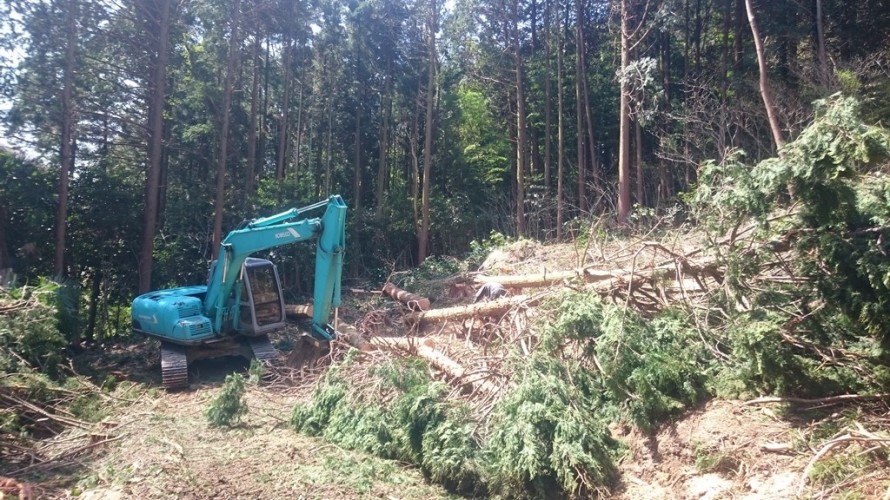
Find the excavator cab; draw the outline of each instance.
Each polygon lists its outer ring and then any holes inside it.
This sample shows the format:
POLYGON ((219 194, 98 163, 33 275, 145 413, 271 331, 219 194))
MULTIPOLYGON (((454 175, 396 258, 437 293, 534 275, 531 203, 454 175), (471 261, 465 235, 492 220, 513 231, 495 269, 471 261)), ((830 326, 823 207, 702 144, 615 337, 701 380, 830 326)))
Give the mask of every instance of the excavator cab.
POLYGON ((285 326, 285 313, 284 302, 276 266, 271 261, 255 258, 247 258, 244 265, 244 276, 240 298, 239 330, 241 334, 249 336, 265 335, 270 332, 278 330, 285 326))

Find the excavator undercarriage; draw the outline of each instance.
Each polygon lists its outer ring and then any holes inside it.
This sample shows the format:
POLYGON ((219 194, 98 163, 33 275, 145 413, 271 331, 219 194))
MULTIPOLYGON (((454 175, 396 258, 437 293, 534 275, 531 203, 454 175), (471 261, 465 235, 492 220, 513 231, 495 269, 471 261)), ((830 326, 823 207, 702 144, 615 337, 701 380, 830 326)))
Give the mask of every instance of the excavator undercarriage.
POLYGON ((270 362, 276 357, 278 353, 267 336, 263 335, 255 337, 227 338, 220 341, 196 346, 185 346, 161 341, 161 372, 164 389, 171 390, 182 389, 188 387, 189 379, 188 367, 192 362, 202 359, 209 359, 230 356, 239 356, 249 359, 256 359, 260 362, 270 362))

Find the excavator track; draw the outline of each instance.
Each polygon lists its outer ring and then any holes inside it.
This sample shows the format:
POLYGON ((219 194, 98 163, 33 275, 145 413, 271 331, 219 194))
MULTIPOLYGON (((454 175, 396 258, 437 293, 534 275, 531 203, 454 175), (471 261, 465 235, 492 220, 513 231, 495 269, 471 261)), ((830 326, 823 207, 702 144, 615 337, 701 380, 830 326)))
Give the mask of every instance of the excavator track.
POLYGON ((168 390, 182 389, 188 387, 188 361, 186 349, 185 347, 162 342, 161 347, 161 362, 162 380, 164 388, 168 390))
POLYGON ((263 335, 264 336, 250 337, 248 341, 254 356, 259 362, 269 362, 276 357, 278 353, 271 343, 267 336, 263 335))

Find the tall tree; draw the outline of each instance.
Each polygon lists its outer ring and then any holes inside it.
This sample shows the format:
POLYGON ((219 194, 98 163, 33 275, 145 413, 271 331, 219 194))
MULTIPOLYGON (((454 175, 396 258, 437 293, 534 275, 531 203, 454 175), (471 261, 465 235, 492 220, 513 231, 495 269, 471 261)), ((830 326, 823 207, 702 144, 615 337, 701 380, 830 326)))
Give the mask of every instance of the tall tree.
POLYGON ((749 23, 754 41, 759 70, 759 89, 766 111, 774 143, 778 152, 784 145, 784 141, 776 113, 769 84, 769 78, 767 65, 764 52, 763 42, 756 22, 755 11, 752 4, 752 0, 745 0, 745 4, 749 23))
MULTIPOLYGON (((565 126, 564 91, 565 26, 558 29, 557 44, 557 138, 557 206, 556 229, 557 240, 563 237, 563 226, 565 218, 565 196, 564 183, 565 173, 564 169, 565 163, 565 126)), ((557 1, 557 18, 559 18, 559 8, 560 2, 557 1)), ((564 24, 558 21, 557 25, 567 25, 567 20, 564 24)), ((568 16, 566 12, 566 20, 568 16)))
POLYGON ((822 0, 815 0, 815 12, 816 40, 818 67, 818 72, 821 85, 828 86, 829 73, 825 41, 823 17, 823 4, 822 0))
POLYGON ((427 71, 426 103, 424 153, 421 195, 421 224, 418 236, 418 262, 422 263, 428 257, 430 229, 430 199, 433 139, 434 135, 433 124, 438 56, 437 46, 438 14, 437 0, 429 0, 429 7, 427 29, 428 64, 427 71))
POLYGON ((149 133, 145 191, 145 202, 139 268, 139 292, 144 293, 151 289, 154 243, 159 213, 159 198, 164 136, 164 118, 163 114, 166 102, 166 84, 170 45, 170 32, 173 10, 172 0, 137 0, 135 4, 137 15, 151 42, 151 46, 148 106, 149 111, 147 128, 149 133))
POLYGON ((261 25, 259 21, 259 6, 255 4, 253 13, 254 29, 251 57, 251 70, 252 68, 250 107, 249 114, 248 147, 245 180, 245 199, 250 199, 255 192, 258 138, 259 112, 260 67, 261 25))
MULTIPOLYGON (((618 183, 619 191, 617 220, 621 224, 626 223, 631 209, 630 160, 630 129, 631 125, 630 114, 629 94, 630 90, 627 78, 623 77, 620 80, 620 109, 619 114, 620 118, 619 133, 619 179, 618 183)), ((620 0, 620 51, 621 71, 627 68, 630 62, 631 40, 632 33, 631 22, 631 0, 620 0)))
POLYGON ((512 0, 511 5, 512 35, 511 40, 514 63, 514 71, 516 94, 516 124, 517 128, 516 145, 516 220, 517 234, 522 237, 526 231, 525 212, 525 174, 528 158, 526 102, 523 65, 523 59, 520 41, 520 29, 519 0, 512 0))
POLYGON ((66 232, 68 207, 69 176, 74 166, 74 143, 76 116, 74 97, 77 34, 78 0, 67 0, 65 65, 63 81, 62 98, 62 113, 60 159, 56 224, 56 242, 54 270, 56 276, 62 278, 65 274, 66 232))
POLYGON ((585 70, 584 66, 583 25, 582 21, 583 15, 582 0, 575 0, 575 42, 576 50, 575 65, 576 131, 576 146, 578 181, 577 189, 578 207, 583 213, 587 208, 587 162, 585 148, 585 91, 583 87, 583 82, 585 70))
POLYGON ((230 17, 230 28, 225 80, 223 98, 219 145, 219 155, 216 174, 216 187, 214 207, 214 221, 212 241, 212 260, 217 258, 220 244, 222 239, 222 225, 225 195, 229 138, 229 124, 231 112, 233 91, 239 45, 240 0, 234 0, 230 17))

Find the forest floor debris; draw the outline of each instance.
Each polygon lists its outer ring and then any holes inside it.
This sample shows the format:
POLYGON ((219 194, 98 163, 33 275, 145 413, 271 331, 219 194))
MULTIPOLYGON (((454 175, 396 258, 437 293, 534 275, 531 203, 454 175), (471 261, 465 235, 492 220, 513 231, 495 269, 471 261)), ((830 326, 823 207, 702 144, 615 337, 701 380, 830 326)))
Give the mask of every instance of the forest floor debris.
MULTIPOLYGON (((283 353, 277 367, 269 370, 260 385, 248 385, 244 422, 231 428, 210 427, 203 415, 227 373, 248 369, 241 360, 203 361, 193 367, 193 385, 184 393, 161 392, 155 342, 112 346, 82 357, 95 377, 132 382, 133 394, 117 394, 104 421, 73 426, 38 443, 43 457, 57 458, 58 467, 0 467, 0 473, 37 490, 40 497, 121 498, 292 496, 298 492, 310 498, 448 498, 449 492, 425 481, 420 471, 400 461, 387 460, 294 432, 289 423, 293 407, 309 402, 316 381, 352 348, 345 341, 334 342, 330 354, 313 366, 289 368, 285 359, 298 342, 298 331, 290 329, 272 339, 283 353)), ((466 402, 478 422, 488 419, 499 396, 511 384, 510 356, 530 356, 541 340, 530 325, 544 313, 535 306, 561 289, 596 293, 623 307, 651 313, 678 302, 693 306, 724 286, 694 237, 655 242, 647 236, 628 244, 523 245, 520 252, 505 251, 498 262, 517 276, 550 275, 574 268, 582 271, 529 283, 505 299, 505 306, 419 322, 416 315, 471 308, 472 294, 449 295, 455 284, 468 287, 485 280, 473 273, 438 281, 430 310, 420 313, 376 293, 347 294, 341 317, 357 328, 346 337, 366 343, 352 380, 359 385, 369 381, 368 369, 392 359, 419 355, 429 361, 437 378, 451 387, 449 396, 466 402)), ((803 486, 807 495, 820 498, 851 491, 877 498, 888 495, 887 432, 890 415, 886 398, 872 398, 867 405, 843 406, 844 399, 828 401, 833 406, 803 405, 798 401, 762 400, 753 405, 714 398, 646 433, 627 423, 613 423, 608 430, 626 449, 617 464, 618 482, 610 494, 625 498, 794 498, 803 486)), ((492 308, 498 301, 481 303, 492 308)))

